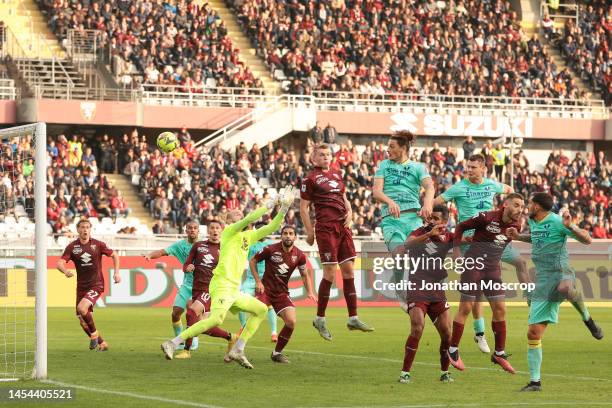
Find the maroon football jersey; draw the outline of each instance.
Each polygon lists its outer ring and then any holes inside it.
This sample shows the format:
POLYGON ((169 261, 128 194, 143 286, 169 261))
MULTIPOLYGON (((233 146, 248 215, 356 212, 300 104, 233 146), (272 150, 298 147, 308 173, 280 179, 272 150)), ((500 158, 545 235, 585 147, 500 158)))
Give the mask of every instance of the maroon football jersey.
POLYGON ((91 238, 86 244, 82 244, 79 239, 72 242, 66 247, 61 257, 65 261, 71 261, 75 264, 77 275, 77 290, 87 290, 93 288, 100 288, 102 291, 104 287, 104 278, 102 270, 102 255, 111 256, 114 252, 104 242, 91 238))
MULTIPOLYGON (((409 250, 409 257, 420 259, 418 266, 409 277, 409 280, 416 282, 424 281, 433 283, 440 282, 447 277, 447 272, 443 266, 448 251, 452 248, 454 235, 448 231, 439 236, 434 236, 419 244, 412 245, 409 250)), ((432 229, 432 225, 425 225, 413 231, 409 236, 418 237, 428 232, 432 229)))
POLYGON ((503 207, 502 209, 485 212, 481 212, 476 216, 458 224, 455 229, 454 238, 455 246, 459 246, 463 235, 463 231, 474 229, 473 240, 465 254, 466 258, 470 257, 474 259, 481 257, 486 266, 499 268, 499 264, 505 247, 512 241, 506 235, 506 230, 511 227, 515 227, 519 232, 521 228, 520 222, 509 223, 507 224, 503 222, 503 207))
POLYGON ((285 251, 281 242, 278 243, 270 245, 264 248, 254 256, 257 263, 265 259, 265 272, 262 281, 266 294, 272 297, 288 293, 288 282, 293 272, 297 268, 302 273, 306 267, 306 255, 294 245, 290 251, 285 251))
POLYGON ((213 243, 208 240, 197 242, 193 245, 183 268, 184 272, 188 265, 192 264, 196 267, 193 272, 193 287, 192 289, 194 293, 201 291, 207 291, 213 275, 213 271, 217 265, 219 258, 220 243, 213 243))
POLYGON ((315 217, 317 222, 326 223, 343 222, 347 214, 344 198, 345 187, 340 170, 331 169, 325 172, 320 168, 315 168, 302 180, 301 189, 301 198, 310 201, 314 202, 315 210, 315 217))

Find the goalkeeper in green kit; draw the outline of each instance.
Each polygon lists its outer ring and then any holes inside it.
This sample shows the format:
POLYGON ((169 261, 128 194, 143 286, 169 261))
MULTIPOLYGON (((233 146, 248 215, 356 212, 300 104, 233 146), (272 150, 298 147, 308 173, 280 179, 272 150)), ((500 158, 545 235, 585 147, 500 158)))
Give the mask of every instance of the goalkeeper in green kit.
POLYGON ((234 312, 243 311, 251 314, 239 338, 234 346, 228 353, 226 357, 249 369, 254 368, 244 354, 244 348, 247 342, 256 332, 260 324, 266 317, 268 309, 266 305, 252 296, 240 292, 240 285, 250 246, 277 230, 293 202, 295 195, 294 189, 290 186, 275 199, 269 200, 264 207, 260 207, 243 218, 242 212, 238 210, 230 212, 228 220, 231 224, 224 229, 221 235, 219 262, 213 273, 213 277, 210 283, 209 290, 211 297, 211 311, 209 317, 200 321, 187 329, 174 339, 165 342, 160 346, 167 359, 172 359, 174 352, 181 343, 223 323, 228 311, 234 312), (269 224, 254 231, 245 229, 275 207, 280 198, 281 208, 279 212, 269 224))

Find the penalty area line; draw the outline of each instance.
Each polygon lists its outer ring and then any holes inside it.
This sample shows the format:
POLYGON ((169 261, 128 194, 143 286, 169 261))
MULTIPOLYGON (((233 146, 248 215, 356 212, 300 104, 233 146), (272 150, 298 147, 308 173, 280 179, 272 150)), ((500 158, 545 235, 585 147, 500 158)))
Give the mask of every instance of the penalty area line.
MULTIPOLYGON (((333 357, 355 359, 371 361, 387 362, 397 364, 401 364, 403 360, 380 357, 382 358, 345 354, 328 353, 302 350, 286 349, 287 352, 301 354, 333 357)), ((588 381, 601 381, 612 382, 612 379, 608 378, 604 378, 583 376, 573 376, 561 374, 547 373, 545 377, 554 377, 570 379, 574 379, 588 381)), ((498 368, 466 366, 466 369, 471 370, 477 370, 497 372, 501 373, 504 371, 498 368)), ((417 362, 412 363, 415 365, 432 366, 439 366, 439 363, 417 362)), ((211 342, 202 342, 205 344, 226 347, 227 343, 211 342)), ((272 350, 268 347, 256 346, 248 346, 246 348, 266 350, 272 350)), ((516 371, 517 374, 530 374, 526 371, 516 371)), ((168 339, 159 337, 158 339, 168 340, 168 339)))
POLYGON ((62 382, 48 379, 49 380, 42 380, 41 382, 58 386, 79 389, 86 391, 132 398, 153 401, 166 403, 179 406, 189 406, 201 408, 221 408, 223 407, 194 402, 190 401, 178 400, 135 393, 131 392, 108 390, 69 383, 62 382))

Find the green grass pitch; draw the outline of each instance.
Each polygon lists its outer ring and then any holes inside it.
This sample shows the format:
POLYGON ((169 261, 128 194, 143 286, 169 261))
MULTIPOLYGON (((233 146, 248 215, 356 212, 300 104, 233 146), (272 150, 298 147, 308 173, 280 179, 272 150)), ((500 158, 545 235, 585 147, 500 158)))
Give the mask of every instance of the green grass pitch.
MULTIPOLYGON (((165 361, 159 347, 160 343, 171 336, 170 310, 157 308, 97 308, 95 315, 98 328, 110 345, 110 351, 105 353, 88 351, 88 342, 71 309, 50 309, 49 314, 49 379, 76 387, 76 401, 70 402, 5 404, 6 406, 99 407, 344 407, 359 406, 382 407, 532 407, 549 406, 598 407, 611 405, 612 373, 611 366, 612 308, 591 308, 592 315, 603 327, 607 337, 600 341, 593 339, 573 308, 562 308, 560 324, 549 327, 543 342, 543 392, 525 394, 517 392, 528 380, 526 354, 527 307, 509 307, 507 351, 512 354, 511 361, 518 373, 511 376, 489 362, 489 356, 479 352, 472 340, 471 320, 467 325, 460 349, 467 368, 463 373, 452 369, 455 384, 439 383, 438 337, 431 323, 427 322, 412 371, 414 383, 406 385, 397 383, 403 357, 403 349, 409 328, 409 318, 398 308, 361 308, 360 317, 377 329, 372 333, 350 332, 345 327, 346 313, 345 309, 329 309, 328 324, 335 339, 331 342, 322 340, 312 327, 313 308, 298 308, 298 325, 286 350, 292 364, 281 366, 270 361, 271 344, 267 322, 263 323, 257 335, 247 346, 247 354, 256 368, 250 371, 222 361, 226 343, 200 335, 201 345, 190 360, 165 361)), ((26 381, 18 383, 1 383, 0 387, 52 387, 56 385, 26 381)), ((234 331, 238 326, 237 319, 230 315, 224 327, 234 331)), ((492 331, 487 327, 489 344, 493 343, 492 331)))

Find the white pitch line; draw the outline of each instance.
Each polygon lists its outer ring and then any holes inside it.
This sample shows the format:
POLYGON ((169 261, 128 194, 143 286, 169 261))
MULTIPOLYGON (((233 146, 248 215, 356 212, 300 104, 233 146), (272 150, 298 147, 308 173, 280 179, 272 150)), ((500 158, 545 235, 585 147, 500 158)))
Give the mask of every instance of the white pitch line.
POLYGON ((84 386, 76 384, 68 383, 52 380, 42 380, 42 382, 59 386, 79 389, 92 392, 101 393, 146 400, 166 403, 181 406, 189 406, 201 408, 223 408, 219 406, 209 405, 190 401, 178 400, 141 394, 130 392, 108 390, 84 386))
MULTIPOLYGON (((476 403, 465 403, 433 404, 435 405, 428 404, 392 406, 368 406, 368 408, 427 408, 472 407, 502 407, 525 406, 531 407, 532 406, 608 406, 612 405, 612 402, 573 401, 575 402, 525 402, 489 403, 482 404, 476 403)), ((299 408, 358 408, 357 406, 319 407, 296 407, 299 408)))
MULTIPOLYGON (((377 361, 388 362, 397 364, 401 364, 403 360, 387 358, 378 358, 374 357, 344 354, 327 353, 292 349, 285 349, 289 352, 301 354, 324 356, 365 360, 372 361, 377 361)), ((574 376, 559 374, 548 374, 547 372, 546 377, 554 377, 592 381, 605 381, 612 382, 612 379, 608 378, 604 378, 583 376, 574 376)), ((485 367, 466 366, 466 369, 473 370, 493 371, 495 372, 502 373, 501 369, 485 367)), ((428 366, 439 366, 439 364, 422 362, 415 362, 412 364, 428 366)), ((202 343, 200 344, 207 344, 226 347, 227 343, 210 342, 202 343)), ((272 350, 268 347, 256 346, 248 346, 248 348, 255 349, 272 350)), ((515 371, 519 374, 529 374, 527 371, 515 371)), ((158 337, 157 339, 163 340, 167 340, 167 338, 158 337)))

